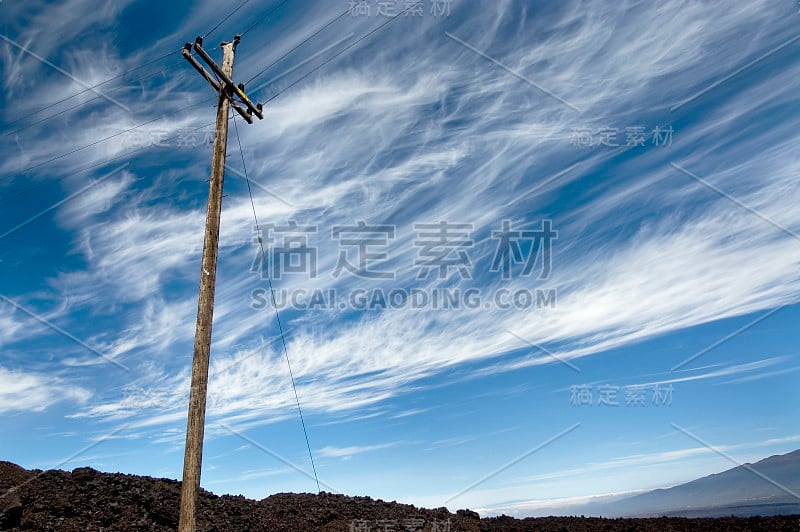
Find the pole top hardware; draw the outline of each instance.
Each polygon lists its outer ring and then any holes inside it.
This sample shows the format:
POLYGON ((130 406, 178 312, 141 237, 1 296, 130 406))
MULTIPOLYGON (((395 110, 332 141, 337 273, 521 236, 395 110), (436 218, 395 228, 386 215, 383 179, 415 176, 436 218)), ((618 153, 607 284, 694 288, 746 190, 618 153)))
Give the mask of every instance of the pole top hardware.
MULTIPOLYGON (((182 54, 192 65, 209 83, 215 91, 226 96, 230 101, 233 108, 249 123, 253 123, 253 115, 263 120, 263 109, 262 104, 253 104, 244 91, 244 83, 236 85, 233 81, 214 61, 203 48, 203 40, 202 36, 197 36, 193 45, 187 42, 183 47, 182 54), (212 76, 191 54, 192 48, 211 69, 219 81, 212 76)), ((241 34, 236 34, 232 42, 234 50, 241 39, 241 34)), ((221 45, 230 44, 224 41, 221 45)))

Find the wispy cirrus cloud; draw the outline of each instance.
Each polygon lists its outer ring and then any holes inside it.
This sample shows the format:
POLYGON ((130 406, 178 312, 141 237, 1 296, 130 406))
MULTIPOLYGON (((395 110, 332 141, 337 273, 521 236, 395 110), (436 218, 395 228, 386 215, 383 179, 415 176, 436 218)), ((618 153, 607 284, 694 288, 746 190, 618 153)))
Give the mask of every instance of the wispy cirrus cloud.
MULTIPOLYGON (((673 112, 669 107, 736 70, 795 31, 777 4, 760 1, 732 7, 721 2, 643 4, 631 1, 613 5, 577 1, 532 11, 515 1, 478 6, 461 3, 453 17, 399 20, 268 104, 264 121, 240 130, 260 223, 295 221, 319 227, 318 276, 276 279, 276 287, 349 291, 362 286, 440 288, 438 279, 416 280, 413 223, 444 221, 472 223, 474 278, 450 284, 490 291, 540 286, 530 278, 505 281, 486 272, 494 250, 491 234, 507 218, 517 227, 550 218, 559 232, 551 277, 541 286, 558 288, 557 306, 533 311, 282 311, 289 355, 317 453, 333 468, 345 457, 384 450, 402 455, 404 448, 379 443, 381 436, 335 445, 313 438, 320 425, 412 423, 426 415, 427 403, 399 405, 410 397, 423 397, 443 381, 450 385, 559 362, 528 344, 540 345, 570 363, 667 334, 796 302, 799 243, 673 168, 673 161, 787 227, 798 230, 794 121, 796 65, 764 62, 752 80, 746 71, 673 112), (387 267, 397 272, 397 280, 371 283, 346 275, 332 277, 339 250, 329 230, 359 220, 397 225, 387 267), (637 126, 676 126, 671 147, 581 148, 570 144, 573 128, 637 126), (579 114, 448 38, 447 31, 581 109, 579 114), (393 406, 420 417, 392 418, 393 406)), ((119 438, 145 438, 168 453, 180 450, 185 422, 211 138, 200 134, 193 145, 150 146, 131 156, 128 172, 58 210, 53 228, 68 249, 48 261, 41 284, 26 289, 70 304, 59 310, 77 336, 133 369, 133 375, 112 375, 89 354, 72 350, 51 362, 80 381, 91 397, 64 388, 44 403, 69 405, 69 424, 130 426, 119 438)), ((209 399, 207 439, 212 447, 230 432, 296 419, 296 408, 272 308, 252 309, 251 291, 267 284, 250 270, 256 255, 251 206, 241 174, 237 143, 229 139, 209 399)), ((95 101, 10 137, 2 169, 12 180, 58 186, 65 195, 80 189, 100 171, 70 172, 129 152, 134 146, 213 121, 213 94, 176 56, 109 88, 132 113, 95 101), (156 118, 135 136, 121 135, 20 175, 21 170, 156 118), (209 103, 168 115, 209 95, 209 103), (139 74, 154 77, 133 84, 139 74)), ((594 456, 586 466, 510 471, 499 488, 476 492, 469 504, 510 500, 532 485, 552 495, 583 475, 665 470, 682 461, 707 458, 703 450, 674 448, 652 452, 594 456)), ((126 53, 110 44, 98 51, 95 65, 81 45, 59 57, 51 56, 52 43, 37 43, 35 49, 69 71, 93 82, 155 56, 212 25, 220 6, 201 3, 148 48, 126 53)), ((329 4, 304 4, 299 16, 282 16, 246 36, 237 52, 236 72, 255 73, 332 16, 329 4)), ((667 377, 700 383, 749 378, 792 369, 793 359, 777 349, 757 351, 729 363, 727 351, 709 352, 700 369, 667 377)), ((252 84, 269 79, 351 32, 361 35, 384 20, 345 17, 328 35, 252 84)), ((471 433, 459 438, 447 426, 424 451, 478 449, 488 440, 471 433)), ((75 91, 54 75, 42 80, 34 95, 47 103, 75 91)), ((3 66, 20 91, 34 67, 20 57, 8 55, 3 66)), ((268 98, 324 60, 324 54, 258 94, 268 98)), ((26 347, 18 317, 9 313, 6 340, 26 347)), ((262 479, 279 473, 249 464, 243 478, 262 479)), ((505 426, 481 432, 503 442, 505 426)), ((429 499, 438 506, 452 491, 429 499)))
MULTIPOLYGON (((521 35, 492 47, 515 6, 503 4, 485 13, 492 24, 458 23, 459 34, 522 73, 541 65, 537 80, 580 105, 580 119, 451 42, 419 59, 413 66, 398 72, 396 50, 343 58, 344 70, 320 76, 271 103, 268 124, 242 129, 249 174, 289 200, 293 208, 255 189, 260 221, 306 220, 323 230, 359 218, 396 223, 404 231, 397 245, 407 244, 392 264, 409 265, 414 258, 409 227, 414 221, 467 220, 485 235, 504 217, 523 219, 548 211, 552 195, 563 187, 583 186, 586 202, 557 216, 562 242, 551 281, 558 289, 558 306, 521 319, 516 315, 488 312, 437 314, 428 312, 368 314, 334 328, 299 329, 289 337, 289 350, 299 372, 301 393, 310 408, 331 411, 375 403, 401 393, 415 382, 460 364, 483 361, 486 374, 553 362, 541 353, 507 359, 503 356, 527 347, 506 333, 508 329, 539 345, 559 345, 553 352, 567 361, 698 324, 745 314, 795 300, 798 289, 795 273, 800 246, 721 198, 704 196, 702 188, 668 166, 671 157, 703 173, 707 163, 693 151, 648 151, 621 162, 616 152, 577 152, 568 143, 571 127, 664 118, 666 103, 652 103, 670 75, 669 92, 678 93, 698 84, 698 74, 716 45, 747 20, 754 39, 767 39, 757 29, 775 12, 763 3, 722 10, 720 5, 673 4, 625 9, 633 28, 675 28, 673 40, 623 34, 607 37, 606 24, 622 16, 623 7, 585 5, 557 10, 549 21, 527 20, 530 25, 549 23, 553 29, 541 39, 521 35), (543 177, 564 170, 564 159, 580 161, 579 167, 521 203, 514 201, 543 177), (632 176, 601 184, 595 177, 611 164, 632 176), (644 205, 656 204, 664 216, 647 220, 644 205), (313 388, 302 379, 314 375, 313 388)), ((88 269, 62 274, 55 284, 61 291, 78 293, 99 285, 136 305, 161 305, 159 294, 175 276, 196 277, 203 209, 148 204, 144 196, 119 205, 125 214, 85 228, 79 249, 89 259, 88 269)), ((258 282, 247 271, 253 258, 250 200, 234 193, 223 214, 222 243, 227 262, 221 266, 214 345, 226 350, 218 359, 229 365, 248 358, 228 374, 238 390, 219 413, 250 418, 249 412, 289 408, 291 403, 277 351, 263 346, 263 330, 274 317, 249 309, 248 292, 258 282), (280 390, 266 401, 263 389, 280 390)), ((731 147, 720 139, 705 143, 704 152, 754 153, 771 141, 770 157, 754 157, 709 180, 724 179, 731 192, 792 227, 799 224, 783 165, 794 160, 793 145, 765 131, 731 147), (776 187, 756 189, 747 177, 756 172, 776 187)), ((110 349, 130 350, 141 336, 140 310, 130 314, 117 342, 109 343, 110 349)), ((281 281, 284 287, 350 288, 357 279, 324 277, 281 281)), ((179 405, 186 383, 173 366, 164 363, 162 378, 176 388, 171 401, 179 405)), ((721 125, 732 121, 738 99, 716 109, 709 123, 721 125)), ((709 132, 704 124, 677 132, 690 148, 709 132)), ((404 28, 423 39, 435 37, 441 29, 428 23, 404 28)), ((320 270, 332 269, 337 257, 332 244, 320 250, 320 270)), ((191 292, 175 301, 185 322, 191 324, 191 292)), ((161 336, 160 353, 189 334, 161 336)), ((706 78, 735 65, 738 58, 725 57, 706 78)), ((484 290, 507 285, 486 277, 484 290)), ((491 243, 484 242, 475 254, 491 255, 491 243)), ((115 409, 112 402, 86 415, 115 409)), ((413 273, 404 265, 403 279, 413 273)))
POLYGON ((355 455, 389 448, 401 444, 398 442, 392 442, 392 443, 369 445, 341 447, 326 446, 316 451, 316 455, 321 457, 334 458, 341 458, 348 459, 355 455))
POLYGON ((92 397, 92 393, 86 388, 69 383, 63 379, 44 373, 29 372, 21 370, 10 370, 0 366, 0 414, 23 412, 41 412, 58 403, 67 402, 79 404, 84 404, 92 397))

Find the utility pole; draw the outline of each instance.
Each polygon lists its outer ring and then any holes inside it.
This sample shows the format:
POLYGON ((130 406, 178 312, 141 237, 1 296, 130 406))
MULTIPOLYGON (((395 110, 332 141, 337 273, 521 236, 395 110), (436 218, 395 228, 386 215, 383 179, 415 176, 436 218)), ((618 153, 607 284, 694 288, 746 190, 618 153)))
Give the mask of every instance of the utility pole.
POLYGON ((214 62, 202 47, 202 38, 197 37, 193 48, 218 77, 218 81, 191 55, 192 43, 185 44, 182 54, 217 92, 219 97, 217 111, 215 137, 211 168, 211 174, 203 250, 189 403, 178 532, 196 532, 196 508, 200 484, 212 326, 222 197, 227 143, 229 115, 231 106, 251 124, 254 113, 259 119, 263 118, 261 105, 254 106, 244 93, 244 85, 234 86, 232 75, 235 49, 241 37, 236 35, 233 41, 221 43, 223 58, 221 68, 214 62), (233 96, 238 96, 247 109, 242 108, 233 96))

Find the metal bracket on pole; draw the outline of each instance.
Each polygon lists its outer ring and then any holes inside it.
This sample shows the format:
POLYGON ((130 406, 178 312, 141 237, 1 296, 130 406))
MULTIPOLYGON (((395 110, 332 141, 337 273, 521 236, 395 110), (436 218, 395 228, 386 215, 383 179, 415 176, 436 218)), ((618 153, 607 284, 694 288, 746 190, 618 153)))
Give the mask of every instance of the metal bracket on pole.
MULTIPOLYGON (((213 60, 202 47, 202 37, 197 37, 194 44, 194 49, 222 81, 226 85, 226 89, 231 91, 238 96, 248 109, 249 111, 260 119, 263 119, 262 108, 261 104, 254 105, 244 92, 243 85, 236 85, 230 77, 225 74, 222 70, 213 60)), ((238 34, 234 39, 234 46, 238 44, 240 36, 238 34)))
MULTIPOLYGON (((217 93, 224 93, 229 100, 233 108, 249 123, 253 123, 252 115, 254 115, 263 120, 262 104, 253 105, 244 92, 244 84, 235 85, 232 79, 227 75, 221 69, 205 51, 202 47, 202 38, 197 36, 194 48, 200 56, 209 66, 221 81, 217 81, 191 54, 192 44, 187 42, 182 50, 183 57, 201 74, 217 93), (239 97, 247 108, 245 109, 233 98, 234 94, 239 97)), ((235 35, 233 43, 235 49, 241 36, 235 35)))
POLYGON ((182 50, 182 55, 209 83, 218 93, 221 89, 220 84, 211 75, 191 54, 192 44, 187 42, 182 50))

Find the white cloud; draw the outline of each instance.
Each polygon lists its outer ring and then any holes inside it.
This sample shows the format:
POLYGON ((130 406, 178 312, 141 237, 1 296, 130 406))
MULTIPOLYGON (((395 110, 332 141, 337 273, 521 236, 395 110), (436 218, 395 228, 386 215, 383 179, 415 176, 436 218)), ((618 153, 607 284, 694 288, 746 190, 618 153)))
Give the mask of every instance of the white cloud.
POLYGON ((14 341, 17 337, 16 333, 23 327, 23 324, 14 317, 15 313, 12 307, 8 305, 3 305, 0 309, 0 346, 8 342, 14 341))
POLYGON ((386 444, 360 446, 353 446, 343 447, 327 446, 316 451, 317 456, 321 457, 340 458, 349 458, 355 455, 380 450, 398 445, 398 443, 388 443, 386 444))
POLYGON ((119 196, 128 189, 135 178, 130 172, 122 171, 119 176, 110 177, 110 179, 102 181, 66 202, 59 212, 61 223, 67 227, 76 228, 81 228, 86 221, 100 214, 105 213, 119 200, 119 196))
MULTIPOLYGON (((797 299, 798 242, 674 170, 668 163, 674 152, 682 164, 789 227, 800 226, 791 180, 797 159, 793 142, 755 135, 732 148, 719 139, 706 139, 703 150, 649 151, 631 158, 625 176, 605 176, 617 152, 578 153, 567 144, 570 128, 650 119, 687 93, 731 71, 745 59, 718 46, 735 32, 747 34, 753 51, 777 38, 760 30, 779 8, 762 1, 732 8, 720 2, 612 5, 588 2, 558 8, 544 20, 528 15, 509 40, 503 25, 519 15, 519 6, 509 2, 480 8, 480 17, 454 19, 452 32, 582 108, 581 116, 442 35, 442 28, 428 19, 396 29, 390 46, 361 47, 311 79, 267 105, 265 121, 240 129, 250 176, 294 205, 287 206, 259 188, 253 190, 261 223, 294 219, 317 224, 324 233, 333 225, 358 219, 398 224, 403 250, 391 263, 410 265, 414 252, 410 227, 415 221, 468 221, 485 234, 503 218, 522 220, 554 215, 563 243, 550 284, 558 288, 558 307, 521 315, 496 312, 389 312, 345 320, 333 312, 322 321, 289 323, 289 348, 302 400, 311 411, 336 412, 373 405, 460 364, 486 360, 488 373, 554 361, 540 353, 508 362, 502 356, 526 347, 506 329, 546 346, 559 342, 558 356, 573 359, 687 327, 771 308, 797 299), (587 195, 581 206, 560 215, 549 202, 570 185, 587 195), (709 166, 706 155, 717 151, 717 161, 762 151, 766 156, 720 169, 709 166), (529 196, 531 188, 580 159, 580 168, 529 196), (440 43, 421 54, 418 43, 440 43)), ((205 160, 156 173, 151 186, 133 192, 128 178, 112 182, 68 207, 77 213, 103 213, 103 224, 83 224, 77 246, 88 266, 61 274, 51 284, 65 295, 81 295, 80 304, 101 312, 112 300, 133 306, 120 316, 120 332, 91 331, 117 357, 138 349, 155 365, 139 381, 163 401, 167 411, 153 417, 152 405, 139 408, 119 396, 87 406, 81 416, 137 416, 147 427, 177 421, 189 378, 170 358, 169 348, 191 337, 202 236, 205 160), (191 280, 192 288, 170 286, 177 280, 191 280), (191 174, 194 180, 170 179, 191 174)), ((274 344, 274 316, 250 310, 246 294, 259 283, 250 272, 252 211, 238 178, 228 175, 221 236, 222 247, 216 308, 211 415, 254 424, 294 408, 281 353, 274 344)), ((146 110, 129 115, 112 108, 101 123, 87 116, 75 145, 87 143, 152 118, 146 110)), ((752 106, 743 96, 717 106, 709 124, 726 125, 742 110, 753 112, 776 94, 788 99, 785 89, 766 82, 752 106)), ((196 93, 174 81, 146 95, 166 111, 183 107, 196 93)), ((63 153, 63 128, 28 148, 31 162, 63 153)), ((352 288, 360 280, 321 278, 281 281, 284 287, 352 288)), ((211 119, 210 107, 190 111, 162 124, 168 133, 211 119)), ((80 153, 81 165, 123 152, 122 142, 108 142, 80 153)), ((675 134, 693 146, 709 132, 702 125, 675 134)), ((337 255, 332 245, 320 252, 320 271, 333 266, 337 255)), ((29 162, 11 161, 9 167, 20 168, 29 162)), ((475 253, 491 253, 486 244, 475 253)))
POLYGON ((47 375, 0 367, 0 414, 19 412, 40 412, 57 403, 67 401, 80 404, 84 403, 91 398, 91 392, 79 386, 69 384, 61 379, 47 375))

